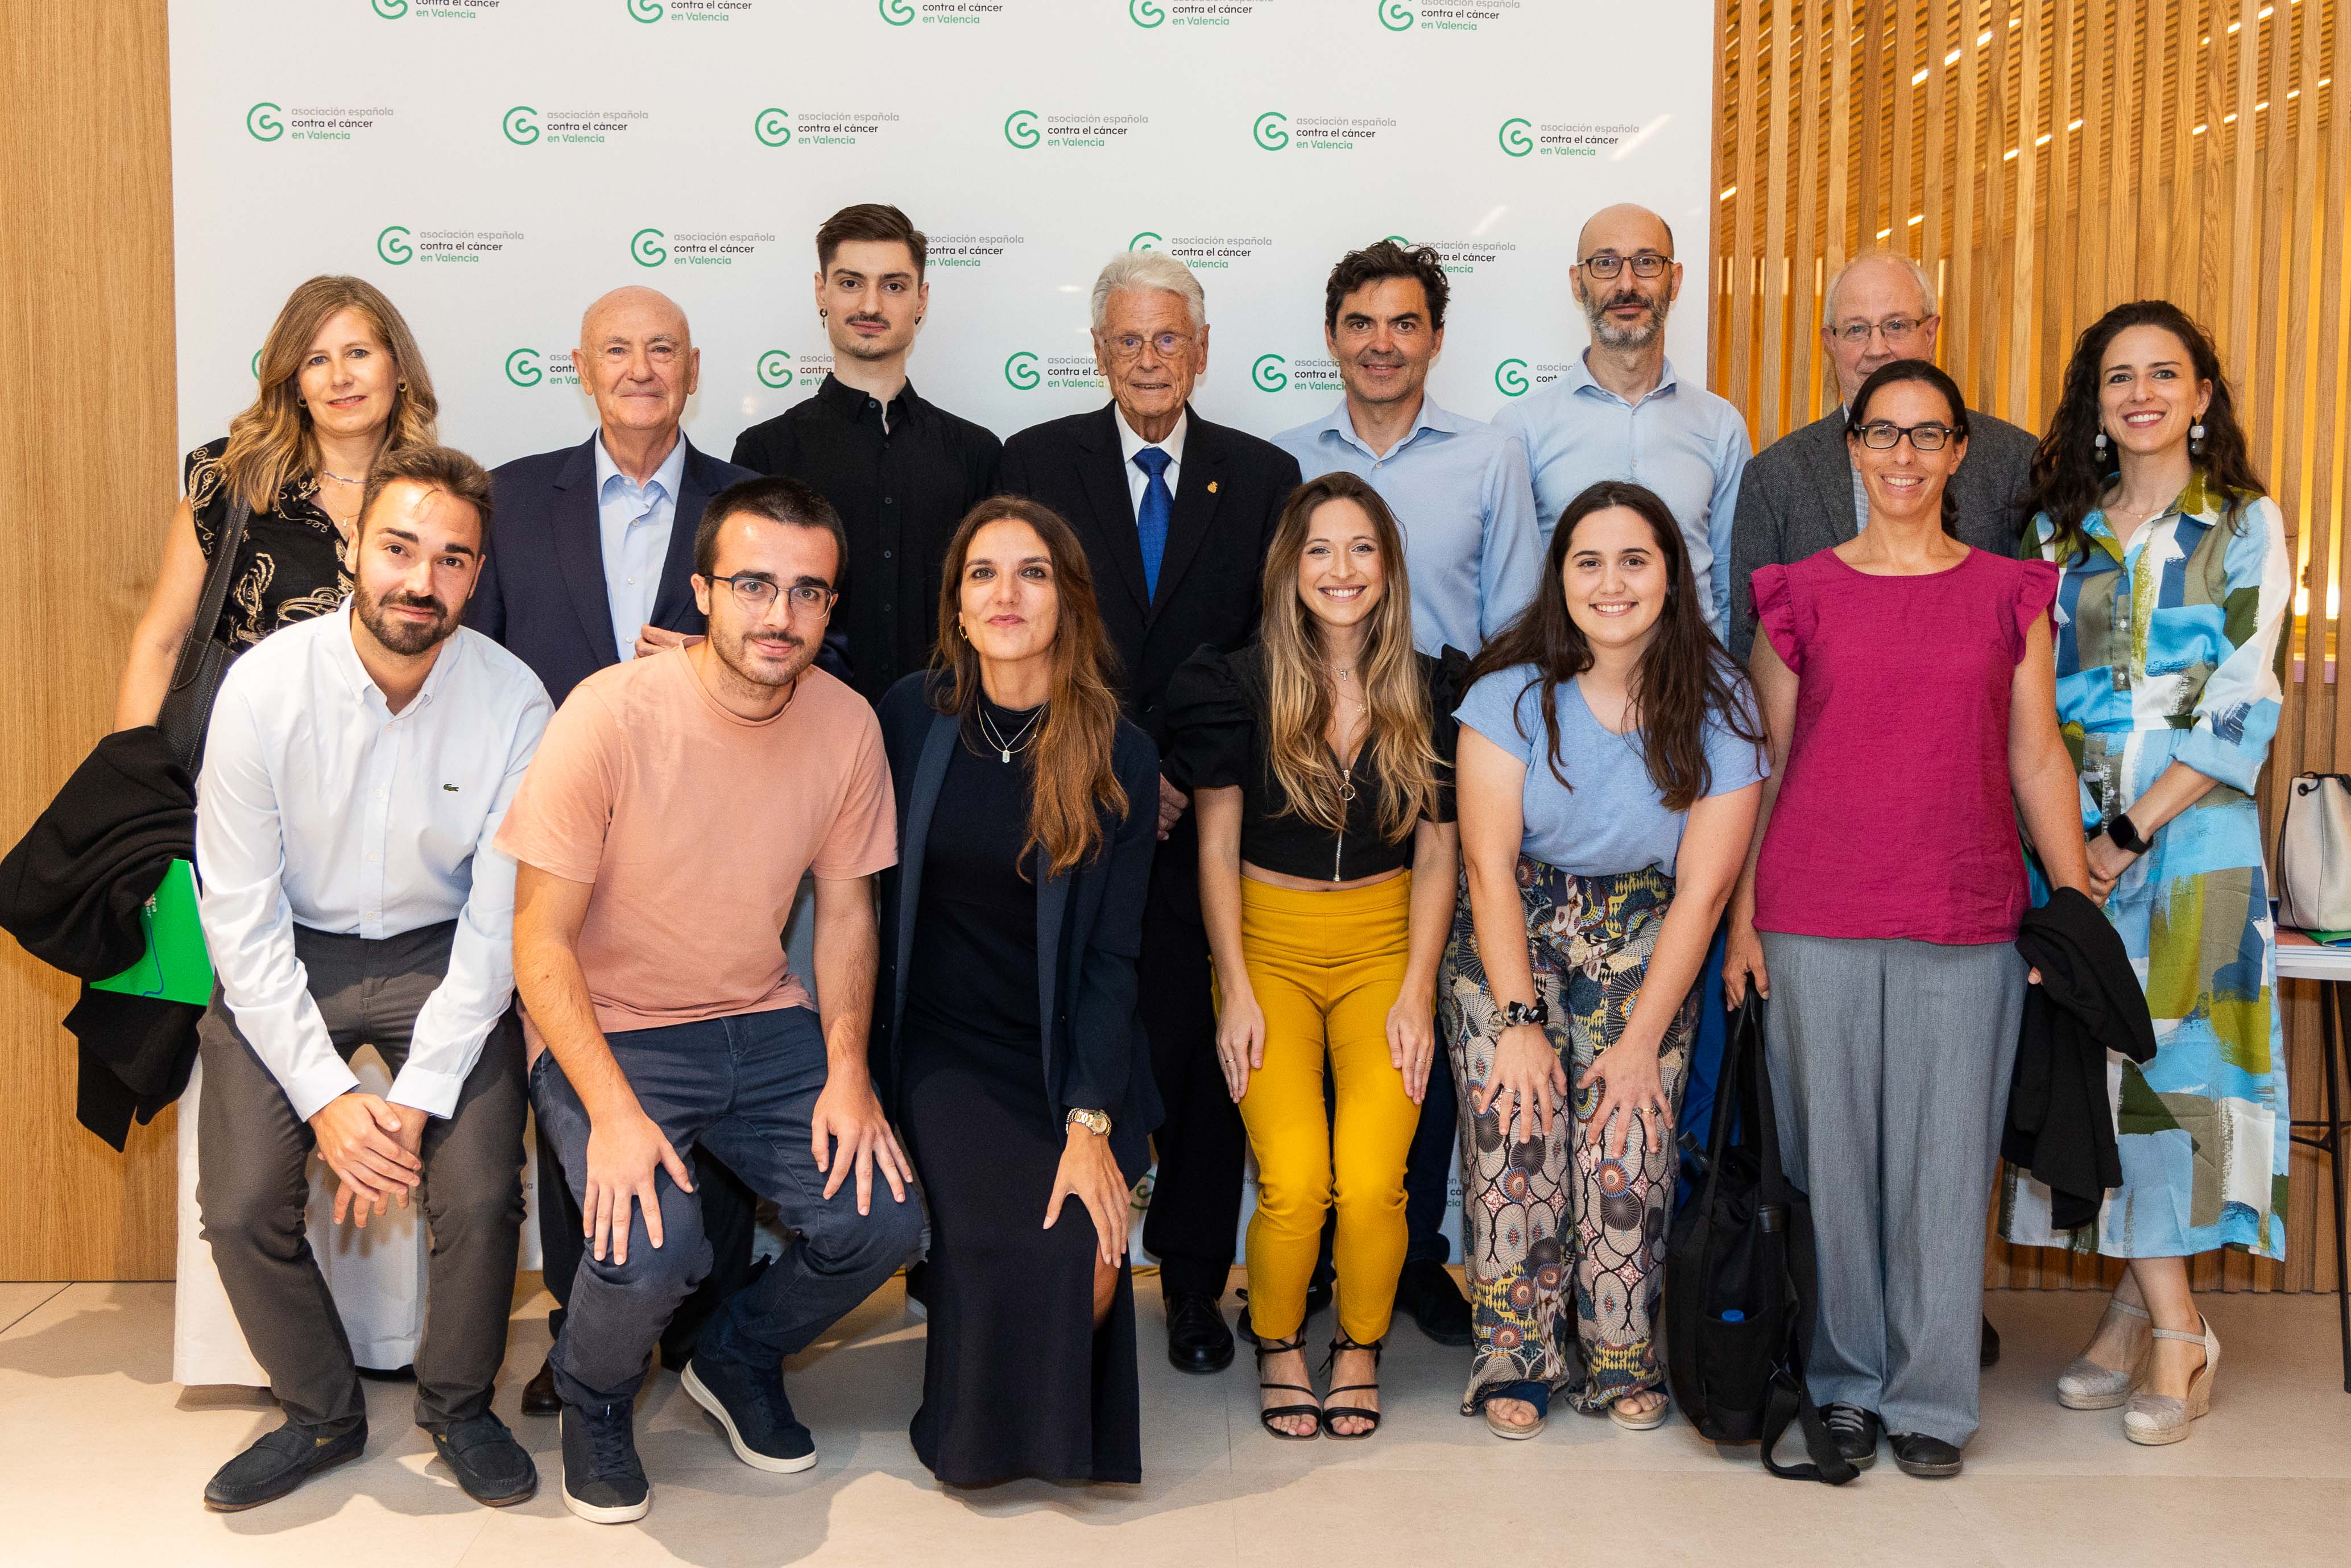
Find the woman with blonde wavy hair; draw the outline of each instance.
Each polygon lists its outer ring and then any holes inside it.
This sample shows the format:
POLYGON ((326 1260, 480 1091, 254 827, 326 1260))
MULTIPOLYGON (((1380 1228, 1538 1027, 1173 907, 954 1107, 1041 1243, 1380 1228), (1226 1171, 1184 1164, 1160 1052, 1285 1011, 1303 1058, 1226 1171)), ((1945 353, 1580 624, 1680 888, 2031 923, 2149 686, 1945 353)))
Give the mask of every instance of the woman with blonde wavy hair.
POLYGON ((228 434, 198 447, 184 459, 183 497, 172 513, 154 589, 134 632, 119 688, 113 727, 126 730, 156 722, 183 641, 193 631, 242 650, 286 625, 333 612, 351 587, 345 557, 369 470, 380 454, 436 444, 437 402, 420 351, 403 319, 381 290, 355 277, 320 275, 298 286, 282 307, 259 351, 255 401, 231 421, 228 434), (193 628, 210 564, 239 507, 249 512, 234 559, 228 596, 217 627, 193 628))
POLYGON ((1137 1002, 1135 966, 1156 830, 1158 758, 1148 737, 1120 716, 1109 652, 1082 545, 1058 515, 1025 497, 993 497, 966 516, 946 552, 934 668, 894 684, 878 710, 897 800, 900 864, 883 876, 883 953, 868 1051, 891 1119, 905 1134, 931 1218, 924 1398, 909 1433, 916 1454, 944 1484, 976 1487, 1015 1479, 1133 1482, 1140 1479, 1139 1393, 1131 1277, 1125 1266, 1132 1187, 1146 1169, 1157 1104, 1137 1002))
POLYGON ((1219 1001, 1217 1049, 1259 1166, 1259 1200, 1246 1242, 1265 1429, 1280 1439, 1367 1437, 1379 1426, 1377 1365, 1406 1248, 1405 1168, 1435 1051, 1434 988, 1453 903, 1457 852, 1450 797, 1450 709, 1465 656, 1448 648, 1443 660, 1416 653, 1402 532, 1385 504, 1364 481, 1342 472, 1313 480, 1291 495, 1268 550, 1259 642, 1230 656, 1205 648, 1179 670, 1168 695, 1176 779, 1196 792, 1202 900, 1219 1001), (1325 1217, 1334 1208, 1339 1333, 1330 1345, 1328 1404, 1313 1399, 1301 1327, 1325 1217), (1335 1089, 1325 1104, 1325 1059, 1335 1089))

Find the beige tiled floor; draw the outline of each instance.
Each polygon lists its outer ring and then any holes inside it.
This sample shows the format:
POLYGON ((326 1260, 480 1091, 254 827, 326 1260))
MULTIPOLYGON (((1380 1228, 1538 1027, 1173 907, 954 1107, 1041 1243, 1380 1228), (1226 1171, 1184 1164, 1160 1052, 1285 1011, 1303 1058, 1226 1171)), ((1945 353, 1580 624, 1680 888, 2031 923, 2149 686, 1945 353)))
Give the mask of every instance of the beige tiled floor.
MULTIPOLYGON (((602 1530, 570 1519, 554 1492, 553 1423, 513 1417, 513 1398, 545 1351, 544 1296, 519 1303, 500 1405, 538 1456, 547 1483, 528 1505, 493 1512, 465 1500, 410 1422, 407 1385, 371 1383, 370 1454, 270 1508, 227 1517, 203 1512, 198 1492, 213 1468, 277 1421, 265 1396, 172 1384, 169 1286, 0 1284, 0 1562, 16 1568, 54 1564, 373 1568, 578 1568, 578 1564, 1095 1564, 1109 1568, 1378 1568, 1384 1564, 1908 1565, 2333 1565, 2351 1562, 2351 1396, 2341 1392, 2332 1298, 2222 1298, 2208 1305, 2228 1351, 2215 1411, 2186 1445, 2151 1451, 2124 1442, 2116 1415, 2063 1412, 2044 1390, 2095 1315, 2095 1301, 2010 1293, 1991 1301, 2009 1354, 1986 1382, 1985 1426, 1957 1482, 1915 1482, 1885 1463, 1844 1490, 1772 1481, 1748 1449, 1719 1453, 1678 1420, 1650 1435, 1563 1413, 1538 1442, 1503 1445, 1456 1413, 1462 1361, 1405 1327, 1391 1342, 1387 1426, 1366 1444, 1278 1444, 1258 1434, 1246 1363, 1218 1378, 1186 1378, 1154 1357, 1144 1364, 1146 1482, 1137 1489, 1015 1485, 977 1493, 944 1493, 914 1460, 903 1434, 920 1381, 921 1335, 893 1285, 791 1369, 795 1404, 817 1433, 823 1459, 810 1474, 777 1479, 741 1467, 667 1375, 650 1386, 640 1414, 641 1448, 656 1484, 654 1512, 642 1526, 602 1530)), ((1156 1291, 1144 1289, 1144 1344, 1158 1343, 1156 1291)))

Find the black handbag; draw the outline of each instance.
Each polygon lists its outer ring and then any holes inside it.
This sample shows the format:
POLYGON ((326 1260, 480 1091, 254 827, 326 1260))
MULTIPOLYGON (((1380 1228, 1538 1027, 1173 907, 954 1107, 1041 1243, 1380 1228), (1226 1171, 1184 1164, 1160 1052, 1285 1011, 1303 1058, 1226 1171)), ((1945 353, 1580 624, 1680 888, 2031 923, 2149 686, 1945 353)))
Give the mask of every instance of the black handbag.
POLYGON ((218 628, 251 511, 242 499, 232 498, 229 519, 215 546, 196 613, 182 643, 170 685, 155 722, 172 756, 193 779, 199 771, 210 717, 222 681, 239 651, 218 637, 218 628))
POLYGON ((1858 1473, 1838 1450, 1805 1386, 1804 1367, 1813 1318, 1816 1269, 1808 1200, 1782 1174, 1764 1042, 1762 998, 1752 996, 1730 1016, 1715 1108, 1698 1191, 1673 1221, 1668 1248, 1664 1305, 1667 1380, 1673 1396, 1703 1437, 1717 1443, 1761 1442, 1764 1465, 1775 1477, 1843 1484, 1858 1473), (1790 1425, 1800 1422, 1811 1463, 1783 1466, 1773 1458, 1773 1448, 1790 1425))

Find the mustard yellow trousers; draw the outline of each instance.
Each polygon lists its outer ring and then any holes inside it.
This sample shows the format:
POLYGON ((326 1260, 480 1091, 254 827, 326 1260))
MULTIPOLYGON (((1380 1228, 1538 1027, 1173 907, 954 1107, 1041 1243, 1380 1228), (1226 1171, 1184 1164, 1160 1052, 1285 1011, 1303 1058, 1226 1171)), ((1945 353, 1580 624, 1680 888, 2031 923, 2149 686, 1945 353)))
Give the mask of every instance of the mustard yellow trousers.
POLYGON ((1385 1026, 1406 971, 1411 873, 1342 892, 1306 892, 1242 879, 1242 957, 1265 1023, 1264 1066, 1252 1073, 1239 1108, 1259 1167, 1259 1197, 1246 1240, 1252 1328, 1261 1338, 1286 1339, 1299 1332, 1326 1214, 1337 1206, 1333 1251, 1339 1323, 1351 1338, 1366 1343, 1385 1335, 1406 1246, 1405 1173, 1419 1113, 1391 1058, 1385 1026), (1336 1095, 1326 1103, 1325 1060, 1336 1095))

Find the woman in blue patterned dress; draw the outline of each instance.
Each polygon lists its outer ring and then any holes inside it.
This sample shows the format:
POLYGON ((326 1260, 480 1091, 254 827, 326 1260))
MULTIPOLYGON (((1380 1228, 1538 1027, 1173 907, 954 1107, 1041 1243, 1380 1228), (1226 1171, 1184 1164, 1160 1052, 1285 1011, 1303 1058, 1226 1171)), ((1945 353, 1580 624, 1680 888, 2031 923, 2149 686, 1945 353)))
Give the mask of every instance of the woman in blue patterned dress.
POLYGON ((2048 1190, 2011 1170, 2004 1191, 2001 1233, 2013 1243, 2074 1247, 2131 1260, 2091 1343, 2057 1381, 2059 1402, 2080 1410, 2126 1406, 2125 1435, 2145 1445, 2179 1441, 2208 1406, 2220 1348, 2191 1299, 2187 1259, 2221 1246, 2282 1259, 2290 1118, 2283 1038, 2274 1001, 2275 947, 2254 791, 2281 715, 2283 634, 2291 612, 2294 570, 2280 513, 2254 473, 2220 364, 2206 334, 2172 304, 2144 300, 2116 308, 2083 333, 2065 374, 2061 402, 2034 463, 2026 548, 2060 565, 2056 695, 2064 729, 2080 768, 2091 873, 2145 983, 2159 1049, 2143 1068, 2115 1055, 2108 1067, 2124 1180, 2090 1226, 2071 1233, 2053 1227, 2048 1190))

